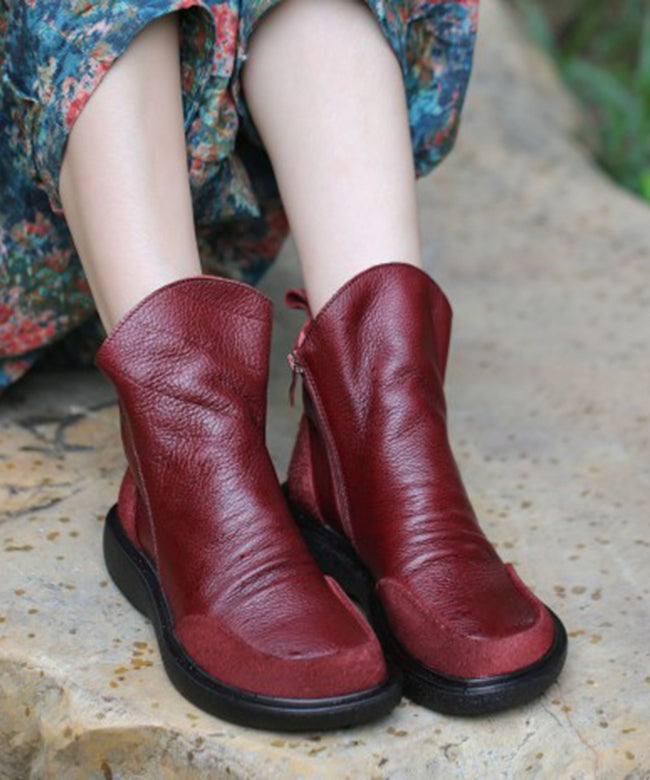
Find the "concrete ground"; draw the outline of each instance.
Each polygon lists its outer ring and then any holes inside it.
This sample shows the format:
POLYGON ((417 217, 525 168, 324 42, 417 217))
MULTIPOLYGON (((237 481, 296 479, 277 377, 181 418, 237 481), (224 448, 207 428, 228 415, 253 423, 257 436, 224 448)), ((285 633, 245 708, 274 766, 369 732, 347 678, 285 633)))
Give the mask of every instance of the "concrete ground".
MULTIPOLYGON (((421 217, 428 267, 453 302, 455 319, 447 387, 452 439, 469 490, 486 531, 523 577, 564 618, 572 640, 565 673, 543 698, 519 710, 475 720, 445 717, 404 702, 388 719, 370 726, 325 734, 290 735, 241 729, 203 714, 175 693, 162 670, 152 631, 108 581, 100 553, 101 520, 114 499, 123 467, 113 390, 97 373, 32 374, 0 401, 0 780, 399 780, 527 778, 620 780, 650 779, 650 532, 647 525, 650 500, 650 210, 597 173, 574 138, 576 112, 544 58, 527 45, 499 0, 484 0, 476 68, 458 149, 439 171, 420 182, 421 217)), ((299 410, 286 404, 290 375, 285 358, 302 318, 281 308, 282 291, 299 280, 290 243, 263 288, 278 301, 270 407, 270 443, 280 473, 284 472, 299 410)))

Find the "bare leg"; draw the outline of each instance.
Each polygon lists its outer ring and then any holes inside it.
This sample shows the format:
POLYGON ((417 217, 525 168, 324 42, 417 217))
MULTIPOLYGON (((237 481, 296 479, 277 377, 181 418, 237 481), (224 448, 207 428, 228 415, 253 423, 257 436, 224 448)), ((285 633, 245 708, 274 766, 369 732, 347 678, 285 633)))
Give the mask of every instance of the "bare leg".
POLYGON ((248 108, 269 154, 300 257, 313 314, 348 278, 379 262, 398 261, 421 265, 415 177, 403 80, 399 64, 370 9, 360 0, 285 0, 266 16, 251 38, 248 58, 241 74, 248 108))
POLYGON ((138 35, 108 72, 82 112, 71 131, 63 158, 59 185, 64 211, 104 326, 109 332, 120 317, 148 293, 171 281, 202 273, 195 234, 187 168, 182 108, 177 14, 169 14, 151 23, 138 35))

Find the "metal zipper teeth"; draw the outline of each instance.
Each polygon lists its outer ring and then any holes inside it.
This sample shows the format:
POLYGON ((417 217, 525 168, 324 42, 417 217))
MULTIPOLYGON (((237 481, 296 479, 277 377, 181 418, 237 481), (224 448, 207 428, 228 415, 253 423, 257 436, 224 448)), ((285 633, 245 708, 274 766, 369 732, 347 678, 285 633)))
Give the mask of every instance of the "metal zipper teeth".
POLYGON ((304 383, 312 398, 312 406, 318 422, 321 428, 320 432, 324 440, 326 451, 329 456, 330 466, 332 470, 335 483, 333 487, 343 509, 341 524, 346 531, 350 542, 358 554, 358 550, 350 519, 349 506, 338 455, 330 429, 326 419, 320 408, 320 398, 311 386, 309 375, 297 359, 294 348, 288 356, 288 360, 293 372, 293 378, 291 390, 292 402, 296 376, 301 375, 304 383))
POLYGON ((305 373, 303 368, 300 364, 295 354, 295 348, 286 357, 292 372, 292 378, 289 390, 289 397, 290 405, 293 406, 295 399, 295 389, 298 374, 304 378, 305 373))
POLYGON ((291 369, 293 373, 296 373, 304 377, 304 369, 297 358, 295 349, 288 354, 287 359, 291 369))

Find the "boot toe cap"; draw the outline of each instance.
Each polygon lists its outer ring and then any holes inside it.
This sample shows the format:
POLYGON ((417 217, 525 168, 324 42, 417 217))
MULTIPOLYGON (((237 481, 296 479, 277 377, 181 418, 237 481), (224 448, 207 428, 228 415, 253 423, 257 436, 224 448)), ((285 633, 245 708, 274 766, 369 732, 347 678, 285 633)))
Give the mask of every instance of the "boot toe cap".
POLYGON ((468 602, 466 614, 459 620, 437 608, 436 604, 425 602, 410 588, 399 580, 384 577, 378 584, 378 594, 385 610, 391 629, 399 643, 417 660, 429 668, 443 674, 465 678, 479 678, 511 673, 529 666, 542 658, 552 645, 555 629, 550 611, 522 583, 511 565, 504 566, 512 587, 503 594, 504 602, 516 600, 516 610, 512 610, 507 619, 495 614, 492 625, 484 620, 476 620, 475 628, 469 628, 472 604, 468 602), (514 611, 516 619, 511 618, 514 611))
POLYGON ((380 685, 386 679, 386 667, 378 641, 367 638, 349 647, 337 647, 334 642, 327 646, 320 640, 310 648, 303 639, 294 643, 289 636, 283 641, 271 636, 266 643, 263 638, 246 639, 230 630, 224 622, 216 617, 190 614, 179 622, 176 633, 185 651, 203 671, 218 682, 256 694, 288 698, 310 699, 335 697, 366 690, 380 685))

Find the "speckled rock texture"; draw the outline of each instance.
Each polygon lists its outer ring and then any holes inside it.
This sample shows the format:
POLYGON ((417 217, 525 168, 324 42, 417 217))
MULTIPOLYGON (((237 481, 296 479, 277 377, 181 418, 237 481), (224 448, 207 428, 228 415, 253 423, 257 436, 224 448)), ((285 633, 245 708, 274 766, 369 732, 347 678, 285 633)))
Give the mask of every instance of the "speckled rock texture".
MULTIPOLYGON (((577 114, 546 61, 526 43, 502 4, 485 0, 476 69, 458 149, 439 171, 419 184, 428 268, 452 300, 455 316, 447 388, 452 439, 470 492, 486 530, 529 583, 565 619, 571 639, 569 660, 560 681, 539 701, 517 711, 472 721, 445 717, 404 702, 389 719, 371 726, 326 734, 290 735, 258 732, 225 724, 193 708, 175 692, 164 675, 150 626, 126 604, 106 576, 100 553, 102 519, 116 494, 123 465, 113 391, 97 372, 32 374, 0 401, 0 780, 431 780, 521 778, 632 780, 650 779, 650 670, 649 653, 650 531, 647 526, 650 497, 650 209, 607 182, 573 140, 577 114)), ((299 410, 286 404, 290 376, 285 357, 302 319, 278 305, 271 390, 270 441, 280 472, 284 472, 299 410)), ((298 281, 294 251, 290 244, 264 286, 279 303, 285 287, 298 281)))

